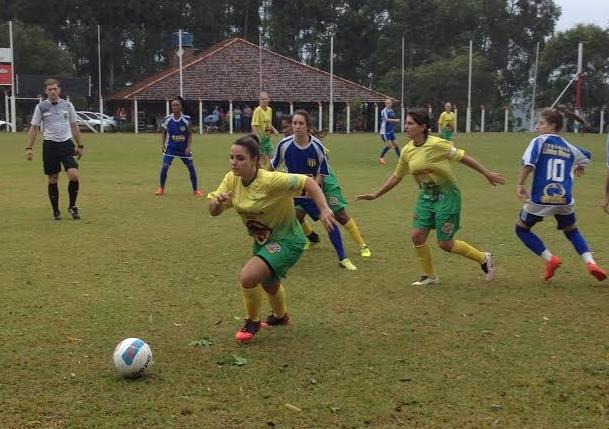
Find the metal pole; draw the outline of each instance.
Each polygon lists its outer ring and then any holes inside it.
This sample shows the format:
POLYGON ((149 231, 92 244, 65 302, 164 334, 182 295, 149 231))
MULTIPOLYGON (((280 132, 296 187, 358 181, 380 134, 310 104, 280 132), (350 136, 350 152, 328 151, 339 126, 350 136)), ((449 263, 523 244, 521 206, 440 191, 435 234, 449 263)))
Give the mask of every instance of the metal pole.
MULTIPOLYGON (((583 44, 581 41, 578 46, 578 66, 577 70, 576 93, 576 108, 575 113, 579 116, 581 116, 581 109, 582 105, 581 94, 582 79, 583 61, 583 44)), ((576 124, 575 132, 578 133, 580 132, 580 124, 576 120, 575 124, 576 124)))
POLYGON ((170 110, 170 103, 168 99, 166 99, 166 104, 165 102, 166 106, 165 105, 166 109, 166 117, 170 115, 171 111, 170 110))
POLYGON ((232 100, 229 100, 229 134, 233 135, 233 105, 232 100))
POLYGON ((351 120, 350 115, 351 117, 350 107, 350 103, 347 103, 346 106, 346 133, 349 134, 350 132, 351 124, 351 120))
POLYGON ((535 125, 535 107, 536 93, 537 83, 538 65, 540 45, 538 41, 536 49, 536 56, 534 74, 533 88, 531 108, 530 125, 530 132, 534 131, 535 125))
POLYGON ((405 71, 404 67, 405 61, 405 39, 406 38, 402 37, 402 41, 401 72, 401 109, 400 126, 403 133, 405 131, 404 124, 405 124, 404 117, 404 83, 405 71))
POLYGON ((259 92, 261 93, 263 89, 262 88, 262 35, 260 31, 259 34, 259 92))
POLYGON ((600 125, 599 134, 603 134, 604 128, 604 122, 605 112, 604 110, 605 106, 603 106, 600 113, 600 125))
POLYGON ((506 133, 508 132, 509 120, 508 121, 509 113, 509 108, 505 108, 504 113, 504 133, 506 133))
POLYGON ((203 119, 203 111, 202 100, 199 99, 199 106, 198 104, 199 110, 199 134, 203 134, 203 126, 204 128, 203 119))
POLYGON ((103 115, 104 111, 103 108, 102 85, 101 57, 101 45, 100 26, 98 23, 97 30, 98 52, 98 81, 99 103, 100 120, 101 122, 100 131, 103 135, 104 131, 104 119, 103 115))
POLYGON ((323 103, 319 102, 319 108, 318 123, 318 127, 319 131, 321 131, 323 127, 323 109, 322 104, 323 103))
POLYGON ((329 133, 333 133, 334 117, 333 92, 333 59, 334 55, 333 42, 333 36, 331 36, 330 43, 330 90, 329 113, 329 133))
POLYGON ((376 102, 374 105, 375 118, 374 125, 374 133, 377 133, 379 128, 378 126, 379 118, 379 114, 378 105, 376 102))
POLYGON ((471 101, 472 79, 472 70, 473 48, 473 42, 474 41, 470 40, 469 49, 469 64, 468 87, 468 102, 466 114, 466 133, 471 133, 471 101))
POLYGON ((481 106, 481 125, 480 132, 483 133, 485 132, 485 110, 484 106, 481 106))
POLYGON ((8 96, 8 92, 5 92, 5 115, 6 121, 7 123, 5 128, 6 132, 10 132, 11 131, 8 123, 10 122, 9 104, 11 103, 9 101, 10 97, 8 96))
POLYGON ((180 97, 183 97, 183 83, 182 62, 183 55, 182 42, 182 31, 180 28, 178 37, 179 47, 178 51, 179 63, 179 89, 180 97))
POLYGON ((91 76, 89 73, 88 78, 89 82, 88 83, 88 97, 91 98, 92 94, 91 90, 92 84, 91 76))
POLYGON ((290 114, 291 116, 294 112, 294 106, 293 102, 290 102, 290 114))
POLYGON ((17 130, 16 115, 16 102, 15 85, 15 81, 14 77, 16 73, 15 67, 14 54, 14 47, 13 34, 12 21, 9 21, 9 37, 10 41, 11 61, 12 70, 11 79, 11 131, 15 134, 17 130))
POLYGON ((138 103, 136 98, 134 98, 134 128, 135 134, 138 134, 139 133, 138 126, 139 126, 138 121, 138 103))

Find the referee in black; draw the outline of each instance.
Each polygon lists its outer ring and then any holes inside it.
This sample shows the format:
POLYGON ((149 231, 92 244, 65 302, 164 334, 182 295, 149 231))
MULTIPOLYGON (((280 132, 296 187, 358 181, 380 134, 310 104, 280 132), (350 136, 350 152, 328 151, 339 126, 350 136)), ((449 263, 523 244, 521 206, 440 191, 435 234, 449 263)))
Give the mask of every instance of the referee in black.
POLYGON ((27 160, 32 161, 32 149, 41 124, 43 125, 43 147, 42 151, 44 172, 48 177, 48 194, 52 206, 54 219, 60 221, 58 179, 62 163, 69 179, 68 191, 69 195, 68 212, 73 219, 80 219, 80 214, 76 202, 79 186, 79 173, 78 164, 74 157, 80 159, 84 152, 84 146, 81 142, 81 136, 74 107, 71 102, 60 98, 61 90, 57 79, 46 79, 44 83, 47 99, 39 103, 36 107, 31 121, 31 125, 28 135, 26 150, 27 160), (76 148, 72 140, 72 136, 76 142, 76 148))

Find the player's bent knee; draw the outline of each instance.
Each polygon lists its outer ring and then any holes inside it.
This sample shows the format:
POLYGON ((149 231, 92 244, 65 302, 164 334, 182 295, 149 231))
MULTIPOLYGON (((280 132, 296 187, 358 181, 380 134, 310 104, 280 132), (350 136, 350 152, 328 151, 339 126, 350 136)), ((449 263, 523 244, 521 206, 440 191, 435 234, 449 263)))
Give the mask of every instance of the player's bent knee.
POLYGON ((438 241, 438 244, 441 249, 447 252, 451 252, 451 251, 454 246, 454 240, 449 240, 451 241, 438 241))
POLYGON ((58 174, 54 174, 52 175, 48 175, 48 182, 51 184, 57 184, 58 182, 58 174))
POLYGON ((518 220, 515 226, 515 230, 517 234, 520 233, 528 232, 530 229, 530 227, 522 222, 523 221, 518 220))
POLYGON ((578 229, 576 224, 574 223, 568 226, 562 229, 563 233, 567 234, 568 233, 575 231, 578 229))

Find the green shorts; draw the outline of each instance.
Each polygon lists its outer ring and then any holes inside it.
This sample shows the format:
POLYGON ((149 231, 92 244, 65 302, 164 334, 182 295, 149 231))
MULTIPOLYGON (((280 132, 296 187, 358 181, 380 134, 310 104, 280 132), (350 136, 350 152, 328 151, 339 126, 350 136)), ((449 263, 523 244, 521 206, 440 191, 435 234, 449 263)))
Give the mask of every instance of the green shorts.
POLYGON ((448 141, 452 141, 454 137, 454 132, 450 129, 446 127, 442 129, 439 136, 443 139, 448 141))
POLYGON ((253 250, 253 255, 263 259, 276 278, 285 278, 289 269, 294 266, 304 252, 305 242, 304 238, 296 241, 278 240, 277 241, 271 240, 262 246, 254 241, 253 250))
POLYGON ((438 199, 430 199, 422 192, 420 193, 415 206, 415 211, 412 226, 414 228, 431 230, 435 228, 438 241, 448 241, 453 239, 455 234, 460 228, 461 197, 458 191, 439 195, 438 199))
POLYGON ((261 140, 260 147, 260 152, 262 155, 266 155, 270 157, 273 155, 273 145, 272 145, 270 137, 266 136, 261 136, 260 139, 261 140))
POLYGON ((340 186, 336 178, 333 174, 324 177, 323 182, 323 191, 327 202, 329 206, 333 213, 335 213, 342 209, 346 208, 348 205, 344 196, 342 193, 340 186))

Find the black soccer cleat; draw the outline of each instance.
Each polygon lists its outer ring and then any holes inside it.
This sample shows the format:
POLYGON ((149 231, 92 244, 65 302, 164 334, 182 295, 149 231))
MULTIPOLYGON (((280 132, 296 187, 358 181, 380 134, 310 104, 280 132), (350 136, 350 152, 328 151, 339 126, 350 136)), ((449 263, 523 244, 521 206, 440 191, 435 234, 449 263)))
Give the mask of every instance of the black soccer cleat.
POLYGON ((68 208, 68 211, 71 216, 74 220, 77 220, 81 218, 78 208, 75 206, 68 208))
POLYGON ((61 213, 58 211, 54 212, 53 213, 53 220, 59 221, 60 219, 61 221, 61 213))
POLYGON ((308 240, 312 243, 319 243, 320 241, 320 236, 315 232, 313 232, 307 236, 308 240))
POLYGON ((269 315, 263 322, 262 320, 262 327, 275 326, 286 325, 289 323, 290 317, 288 313, 286 312, 284 316, 280 318, 277 317, 273 314, 269 315))

